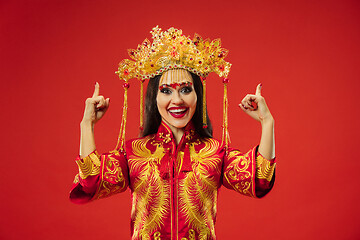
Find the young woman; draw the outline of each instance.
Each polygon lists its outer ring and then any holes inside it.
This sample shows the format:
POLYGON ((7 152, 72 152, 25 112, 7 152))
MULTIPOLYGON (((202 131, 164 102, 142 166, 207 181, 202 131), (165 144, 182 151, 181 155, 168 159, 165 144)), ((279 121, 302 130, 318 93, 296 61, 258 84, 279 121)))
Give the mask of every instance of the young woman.
POLYGON ((262 129, 260 144, 244 154, 235 149, 225 147, 222 143, 212 138, 212 127, 207 116, 207 128, 202 128, 203 114, 203 86, 199 76, 184 69, 171 69, 150 79, 146 96, 145 122, 143 137, 127 141, 123 150, 117 150, 101 155, 97 153, 94 138, 94 125, 102 118, 109 106, 109 100, 99 94, 99 84, 96 83, 93 96, 87 99, 83 119, 81 123, 81 134, 80 155, 76 161, 79 167, 79 171, 70 194, 70 199, 76 203, 84 203, 125 191, 129 187, 132 193, 131 230, 132 239, 189 239, 216 239, 214 226, 216 217, 218 188, 223 185, 244 195, 255 197, 262 197, 270 191, 274 182, 275 157, 274 144, 274 120, 261 94, 261 84, 258 85, 254 95, 248 94, 239 105, 242 110, 261 123, 262 129))

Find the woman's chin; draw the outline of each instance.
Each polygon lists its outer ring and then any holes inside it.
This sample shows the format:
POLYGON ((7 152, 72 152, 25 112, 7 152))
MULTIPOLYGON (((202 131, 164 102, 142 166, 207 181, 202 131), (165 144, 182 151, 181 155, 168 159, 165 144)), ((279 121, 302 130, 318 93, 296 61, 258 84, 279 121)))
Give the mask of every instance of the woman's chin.
POLYGON ((182 120, 177 119, 173 120, 169 120, 163 119, 167 125, 168 125, 173 128, 180 129, 185 128, 187 124, 188 124, 190 120, 188 119, 180 119, 182 120))

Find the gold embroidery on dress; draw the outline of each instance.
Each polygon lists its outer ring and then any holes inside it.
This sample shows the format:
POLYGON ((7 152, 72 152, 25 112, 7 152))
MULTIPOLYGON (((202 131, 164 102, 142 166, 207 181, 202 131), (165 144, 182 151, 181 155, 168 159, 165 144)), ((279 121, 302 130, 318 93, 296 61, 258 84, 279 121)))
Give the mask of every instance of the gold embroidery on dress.
POLYGON ((130 174, 136 171, 137 178, 135 180, 134 184, 132 210, 132 219, 134 219, 134 229, 133 238, 150 239, 150 233, 159 228, 164 224, 164 217, 168 214, 169 208, 170 186, 167 182, 162 180, 158 166, 161 160, 165 156, 165 151, 161 144, 151 142, 152 138, 148 137, 147 138, 134 140, 132 143, 132 148, 133 152, 129 159, 130 174), (146 146, 149 141, 156 146, 156 150, 152 153, 146 146))
POLYGON ((224 176, 227 180, 227 181, 234 189, 235 190, 243 194, 250 195, 248 196, 253 196, 253 192, 248 190, 251 188, 252 180, 252 175, 250 171, 248 171, 249 166, 250 168, 251 161, 249 158, 249 153, 244 154, 246 155, 241 154, 241 152, 237 150, 233 150, 228 153, 228 158, 230 159, 235 158, 228 167, 230 169, 226 174, 225 172, 224 176), (238 182, 234 185, 231 184, 232 180, 238 182), (243 181, 247 179, 249 179, 249 181, 243 181))
POLYGON ((113 155, 105 156, 103 157, 105 157, 102 175, 102 180, 99 186, 99 191, 95 196, 94 198, 97 199, 103 198, 123 191, 126 189, 126 182, 122 172, 122 170, 119 164, 119 162, 116 158, 112 157, 114 155, 119 157, 120 157, 120 153, 116 150, 113 154, 113 155))
POLYGON ((104 181, 102 180, 99 186, 99 190, 98 193, 95 194, 94 199, 98 199, 110 196, 111 195, 118 193, 123 191, 124 189, 117 185, 114 186, 114 185, 106 181, 104 181))
MULTIPOLYGON (((215 238, 215 231, 213 219, 216 217, 216 204, 217 198, 218 180, 214 179, 214 177, 209 175, 209 172, 216 172, 219 176, 221 172, 220 165, 221 167, 221 159, 216 155, 215 155, 220 145, 218 141, 211 139, 204 139, 202 143, 204 146, 197 153, 194 146, 200 143, 193 143, 189 144, 189 148, 193 171, 188 173, 184 180, 180 180, 179 199, 179 203, 180 210, 185 214, 187 223, 194 228, 194 235, 196 230, 199 234, 198 239, 201 240, 211 238, 209 237, 215 238)), ((189 237, 192 236, 189 232, 189 237)))
POLYGON ((104 175, 107 180, 117 183, 122 182, 125 184, 124 177, 118 160, 110 156, 109 156, 105 166, 106 168, 105 174, 104 175))
POLYGON ((161 240, 161 233, 159 232, 155 232, 154 236, 154 240, 161 240))
POLYGON ((257 170, 256 171, 256 177, 259 179, 266 179, 267 181, 271 181, 274 171, 276 165, 275 163, 271 165, 271 162, 268 160, 264 158, 259 154, 256 159, 256 166, 257 170))
POLYGON ((164 140, 162 141, 165 143, 171 142, 169 141, 173 140, 171 138, 171 134, 169 133, 164 136, 164 133, 159 133, 159 137, 164 140))
POLYGON ((75 184, 79 183, 79 174, 76 174, 73 182, 75 184))
POLYGON ((77 164, 79 168, 79 175, 82 179, 86 179, 88 176, 92 176, 97 175, 100 173, 100 168, 101 162, 100 162, 98 153, 96 151, 94 152, 93 152, 84 158, 76 161, 77 164))
POLYGON ((195 133, 195 131, 194 130, 190 130, 189 132, 190 133, 186 135, 186 138, 189 142, 191 140, 195 133))
POLYGON ((183 164, 184 153, 183 151, 179 151, 178 153, 177 160, 177 169, 178 173, 180 172, 183 164))
POLYGON ((184 238, 186 237, 182 238, 180 239, 182 240, 196 240, 195 235, 195 231, 193 229, 189 229, 189 238, 184 238))

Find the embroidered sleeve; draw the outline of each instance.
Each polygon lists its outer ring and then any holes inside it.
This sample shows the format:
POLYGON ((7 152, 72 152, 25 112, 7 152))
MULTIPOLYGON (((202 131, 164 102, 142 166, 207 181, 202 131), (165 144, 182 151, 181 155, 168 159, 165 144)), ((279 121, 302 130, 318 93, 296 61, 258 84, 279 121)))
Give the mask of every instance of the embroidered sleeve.
POLYGON ((109 196, 121 192, 125 191, 128 185, 128 170, 126 158, 123 154, 117 151, 110 152, 112 153, 100 155, 95 151, 84 158, 77 157, 76 162, 79 169, 79 173, 75 177, 74 183, 70 193, 70 200, 75 203, 85 203, 89 201, 109 196))
POLYGON ((275 159, 271 160, 265 159, 262 155, 257 152, 257 146, 248 152, 244 154, 238 150, 232 149, 229 150, 224 162, 223 181, 223 185, 229 189, 233 189, 238 192, 244 195, 252 197, 262 197, 266 195, 271 189, 273 185, 274 181, 275 159))
POLYGON ((256 197, 262 197, 266 195, 272 188, 274 184, 275 176, 275 166, 276 168, 275 158, 270 160, 269 160, 265 158, 257 151, 256 158, 255 189, 256 197))

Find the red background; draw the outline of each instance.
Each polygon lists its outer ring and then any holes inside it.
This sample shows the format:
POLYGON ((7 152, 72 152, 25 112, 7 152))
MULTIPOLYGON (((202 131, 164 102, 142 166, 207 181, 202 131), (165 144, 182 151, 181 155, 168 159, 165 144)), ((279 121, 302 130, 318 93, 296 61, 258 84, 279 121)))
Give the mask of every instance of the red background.
MULTIPOLYGON (((354 0, 250 1, 119 1, 0 1, 1 114, 0 239, 88 239, 129 239, 130 191, 110 198, 84 205, 74 205, 68 201, 68 192, 77 170, 74 160, 79 148, 79 126, 86 98, 92 95, 94 82, 99 81, 102 94, 111 98, 111 105, 107 114, 96 127, 96 142, 100 152, 112 150, 115 146, 121 119, 122 83, 114 73, 118 62, 127 56, 126 48, 134 48, 150 35, 151 28, 158 25, 164 29, 175 26, 191 37, 195 32, 212 39, 221 37, 223 46, 231 51, 227 59, 234 65, 230 74, 230 130, 233 146, 245 151, 259 142, 260 125, 236 107, 245 94, 254 92, 258 83, 263 82, 263 94, 276 121, 276 152, 278 161, 276 185, 271 193, 262 200, 247 198, 227 189, 221 189, 218 212, 217 233, 219 239, 359 239, 360 208, 358 143, 360 114, 358 104, 359 79, 360 3, 354 0)), ((222 91, 220 78, 211 74, 208 84, 209 111, 213 121, 217 138, 221 136, 222 91)), ((137 137, 138 117, 138 81, 131 81, 128 138, 137 137)))

